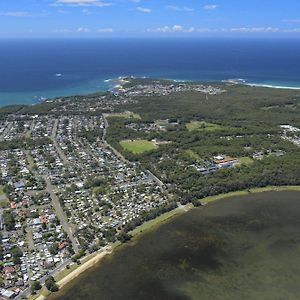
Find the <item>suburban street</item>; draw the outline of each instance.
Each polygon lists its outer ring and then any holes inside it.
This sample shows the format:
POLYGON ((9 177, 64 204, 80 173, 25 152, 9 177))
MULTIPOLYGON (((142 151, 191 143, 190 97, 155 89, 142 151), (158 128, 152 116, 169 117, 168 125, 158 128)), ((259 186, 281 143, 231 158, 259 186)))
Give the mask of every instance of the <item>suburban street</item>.
POLYGON ((54 191, 54 187, 47 176, 43 176, 44 179, 46 183, 46 191, 49 193, 52 200, 52 204, 55 210, 57 216, 60 221, 62 226, 64 230, 67 234, 72 243, 73 248, 76 254, 79 250, 79 248, 78 243, 73 234, 70 226, 67 221, 67 219, 63 210, 60 204, 59 200, 54 191))

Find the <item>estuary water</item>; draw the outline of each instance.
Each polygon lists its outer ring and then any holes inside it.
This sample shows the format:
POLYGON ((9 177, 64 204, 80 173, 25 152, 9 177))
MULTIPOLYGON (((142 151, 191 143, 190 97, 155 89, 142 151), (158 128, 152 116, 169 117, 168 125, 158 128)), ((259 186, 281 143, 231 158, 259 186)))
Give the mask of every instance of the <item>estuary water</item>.
POLYGON ((300 87, 300 39, 294 39, 197 39, 167 39, 17 39, 0 39, 0 106, 19 103, 34 103, 43 99, 71 95, 86 94, 108 89, 112 86, 106 79, 129 75, 188 80, 220 81, 224 79, 235 78, 242 78, 251 83, 280 86, 300 87))
POLYGON ((260 300, 299 299, 300 291, 299 279, 300 271, 300 192, 271 192, 224 199, 190 211, 173 219, 150 232, 144 234, 135 241, 121 247, 111 256, 105 258, 102 262, 79 277, 50 299, 55 300, 134 300, 200 300, 260 300))

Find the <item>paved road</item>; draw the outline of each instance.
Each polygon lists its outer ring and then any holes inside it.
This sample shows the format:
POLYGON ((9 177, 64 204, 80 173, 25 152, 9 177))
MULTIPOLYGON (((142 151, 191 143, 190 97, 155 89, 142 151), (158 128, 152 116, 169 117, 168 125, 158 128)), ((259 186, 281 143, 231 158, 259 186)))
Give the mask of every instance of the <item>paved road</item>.
POLYGON ((9 132, 13 125, 13 122, 7 122, 7 125, 5 129, 1 135, 0 136, 0 141, 3 141, 4 139, 4 138, 8 132, 9 132))
POLYGON ((55 122, 52 129, 52 133, 50 139, 52 140, 53 144, 55 147, 58 153, 60 158, 62 159, 64 164, 67 166, 69 163, 69 162, 66 156, 59 146, 56 139, 57 133, 59 119, 55 119, 55 122))
POLYGON ((57 216, 60 221, 62 226, 64 230, 67 234, 72 243, 73 249, 76 254, 79 250, 79 246, 77 241, 73 234, 72 230, 67 220, 67 218, 61 206, 58 198, 54 191, 54 187, 51 183, 49 178, 48 177, 44 175, 43 177, 46 183, 46 189, 48 193, 49 193, 52 200, 52 204, 55 210, 57 216))
POLYGON ((29 129, 26 133, 25 136, 26 138, 30 138, 31 136, 32 131, 35 125, 35 121, 33 119, 32 121, 29 129))
POLYGON ((32 228, 27 228, 26 238, 28 242, 28 246, 30 251, 32 250, 36 250, 35 249, 33 238, 32 228))
POLYGON ((4 209, 0 208, 0 229, 3 230, 4 229, 3 218, 3 210, 4 209))
MULTIPOLYGON (((69 259, 61 263, 58 267, 51 271, 46 275, 42 277, 39 281, 42 285, 44 284, 46 279, 50 276, 54 276, 61 271, 66 268, 67 265, 72 263, 73 262, 69 259)), ((30 295, 30 287, 28 287, 20 294, 16 297, 13 299, 20 300, 25 298, 23 297, 26 297, 30 295)))

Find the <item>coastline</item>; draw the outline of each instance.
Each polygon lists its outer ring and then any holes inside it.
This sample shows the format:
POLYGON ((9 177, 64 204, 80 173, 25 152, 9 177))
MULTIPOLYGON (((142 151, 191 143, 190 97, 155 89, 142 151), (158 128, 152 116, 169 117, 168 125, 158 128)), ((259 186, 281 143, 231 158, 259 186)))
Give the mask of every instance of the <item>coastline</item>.
POLYGON ((271 192, 292 191, 299 191, 300 193, 300 186, 268 186, 266 187, 262 187, 252 188, 248 190, 235 191, 231 192, 208 197, 201 199, 201 201, 202 205, 206 205, 212 202, 218 201, 219 200, 223 200, 227 198, 242 196, 243 196, 251 194, 267 192, 271 192))
POLYGON ((268 88, 281 89, 296 90, 300 90, 300 85, 299 87, 285 86, 280 86, 268 84, 249 83, 241 83, 241 84, 252 87, 259 87, 268 88))
MULTIPOLYGON (((87 260, 80 265, 75 264, 74 262, 70 268, 71 272, 70 272, 64 277, 56 282, 60 289, 79 276, 84 272, 94 266, 106 256, 112 253, 112 251, 110 250, 102 250, 101 252, 97 252, 84 257, 82 260, 87 260), (72 266, 76 266, 74 270, 72 270, 72 266)), ((52 293, 47 290, 46 289, 44 285, 40 292, 36 297, 31 297, 30 295, 29 299, 42 300, 46 299, 46 298, 52 294, 52 293)), ((55 276, 56 281, 58 276, 66 270, 63 270, 55 276)))
MULTIPOLYGON (((75 263, 73 263, 65 276, 66 270, 62 271, 55 276, 55 278, 60 289, 71 283, 76 278, 83 274, 87 270, 95 266, 102 261, 105 256, 113 254, 115 249, 123 244, 116 242, 105 249, 83 257, 79 266, 75 263)), ((217 201, 224 200, 228 198, 242 196, 259 193, 268 192, 295 191, 300 191, 300 186, 268 186, 264 187, 253 188, 246 190, 236 191, 207 197, 199 200, 204 206, 210 203, 217 201)), ((179 215, 193 209, 193 205, 187 203, 187 205, 178 207, 171 211, 165 213, 152 220, 147 221, 130 232, 133 236, 132 241, 136 241, 141 235, 152 230, 179 215)), ((52 294, 43 286, 42 290, 36 295, 34 297, 30 296, 29 299, 34 300, 45 300, 52 294)))
MULTIPOLYGON (((123 83, 122 78, 126 77, 155 79, 162 80, 168 80, 176 82, 197 82, 218 83, 222 84, 226 82, 226 79, 221 80, 203 79, 198 78, 192 79, 185 79, 165 77, 160 75, 155 76, 151 75, 147 76, 135 76, 130 75, 126 76, 121 76, 109 79, 105 79, 103 78, 72 86, 67 86, 63 88, 42 91, 20 92, 12 93, 14 92, 0 92, 0 108, 12 105, 34 105, 39 103, 43 100, 49 100, 59 98, 91 95, 100 92, 105 92, 113 90, 115 86, 123 83), (1 99, 5 99, 5 102, 1 103, 1 99), (20 101, 19 99, 24 99, 20 101)), ((251 83, 246 81, 237 83, 237 84, 254 87, 295 90, 300 90, 300 82, 298 86, 281 85, 258 83, 251 83)))

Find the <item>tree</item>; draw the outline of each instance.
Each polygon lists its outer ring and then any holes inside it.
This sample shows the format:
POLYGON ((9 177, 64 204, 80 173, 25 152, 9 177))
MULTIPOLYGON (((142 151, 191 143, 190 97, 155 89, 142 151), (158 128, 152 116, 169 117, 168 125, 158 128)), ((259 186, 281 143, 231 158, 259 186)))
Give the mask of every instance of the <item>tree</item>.
POLYGON ((53 243, 50 248, 51 249, 49 249, 51 254, 54 255, 56 255, 58 252, 59 248, 58 247, 58 243, 53 243))
POLYGON ((59 288, 55 281, 54 277, 52 276, 48 277, 45 281, 45 285, 48 290, 52 292, 55 292, 59 290, 59 288))
POLYGON ((15 219, 13 215, 10 211, 4 211, 3 214, 3 220, 7 230, 10 231, 14 230, 15 228, 15 219))
POLYGON ((123 232, 121 232, 118 237, 119 238, 117 239, 123 243, 127 243, 125 242, 131 241, 129 240, 133 237, 127 233, 123 232))
POLYGON ((18 257, 13 257, 13 261, 15 265, 19 265, 23 263, 22 262, 20 258, 18 257))
POLYGON ((11 250, 11 253, 13 257, 21 257, 23 256, 23 252, 22 251, 18 246, 14 246, 11 250))
POLYGON ((42 287, 39 281, 33 281, 31 285, 31 292, 38 290, 40 290, 42 287))

